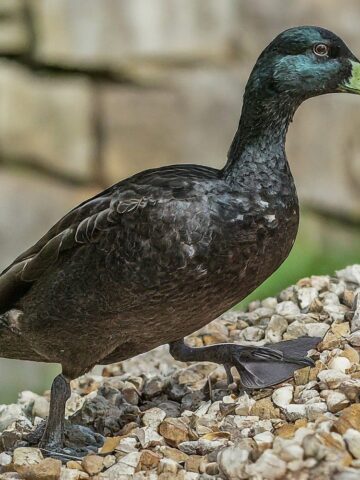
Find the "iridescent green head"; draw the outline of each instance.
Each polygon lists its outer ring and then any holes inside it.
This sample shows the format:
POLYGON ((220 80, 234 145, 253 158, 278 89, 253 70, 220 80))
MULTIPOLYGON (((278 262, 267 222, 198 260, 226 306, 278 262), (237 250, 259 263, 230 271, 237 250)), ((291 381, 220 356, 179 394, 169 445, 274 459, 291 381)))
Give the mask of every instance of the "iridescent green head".
POLYGON ((286 30, 276 37, 261 54, 253 70, 247 89, 249 94, 253 93, 259 97, 286 93, 301 101, 307 98, 327 93, 340 92, 360 93, 360 63, 340 38, 333 33, 323 28, 311 26, 303 26, 286 30))

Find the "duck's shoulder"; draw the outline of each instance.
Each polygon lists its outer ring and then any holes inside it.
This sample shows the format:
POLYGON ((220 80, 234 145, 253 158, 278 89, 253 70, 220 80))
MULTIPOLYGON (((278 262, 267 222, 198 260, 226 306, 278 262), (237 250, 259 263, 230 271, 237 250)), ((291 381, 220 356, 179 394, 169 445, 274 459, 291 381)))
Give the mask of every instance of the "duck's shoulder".
POLYGON ((112 196, 119 199, 131 194, 141 194, 147 197, 152 197, 158 199, 165 199, 169 196, 173 196, 177 198, 185 197, 197 191, 200 193, 204 190, 211 188, 216 189, 217 185, 221 183, 221 179, 220 170, 206 166, 187 164, 173 165, 143 171, 118 183, 112 187, 112 196))

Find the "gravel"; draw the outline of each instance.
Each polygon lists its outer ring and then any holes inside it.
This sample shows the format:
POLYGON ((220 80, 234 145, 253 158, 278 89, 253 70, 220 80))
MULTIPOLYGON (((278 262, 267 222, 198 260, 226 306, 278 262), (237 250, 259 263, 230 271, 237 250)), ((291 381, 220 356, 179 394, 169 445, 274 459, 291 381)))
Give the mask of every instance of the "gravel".
POLYGON ((247 312, 231 311, 186 339, 193 346, 208 345, 224 341, 258 345, 294 338, 304 334, 325 336, 317 349, 309 352, 316 364, 297 371, 293 379, 275 387, 253 392, 230 392, 226 385, 226 375, 222 367, 209 362, 185 364, 173 360, 166 346, 124 362, 105 367, 100 375, 88 374, 72 382, 72 396, 68 402, 66 435, 69 443, 91 445, 93 452, 81 460, 71 459, 65 463, 53 458, 44 458, 43 454, 27 437, 46 417, 49 406, 49 392, 39 395, 27 391, 20 394, 17 404, 0 405, 0 479, 49 479, 74 480, 91 478, 97 480, 133 480, 280 479, 299 480, 316 479, 352 480, 360 477, 360 373, 359 358, 360 336, 360 265, 353 265, 331 276, 315 276, 303 279, 273 297, 251 303, 247 312))

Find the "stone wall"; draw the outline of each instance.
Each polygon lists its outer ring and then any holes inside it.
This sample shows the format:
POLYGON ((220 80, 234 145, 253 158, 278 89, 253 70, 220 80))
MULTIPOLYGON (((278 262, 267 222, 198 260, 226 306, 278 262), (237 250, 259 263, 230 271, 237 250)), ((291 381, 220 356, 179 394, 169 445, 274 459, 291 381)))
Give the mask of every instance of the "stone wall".
MULTIPOLYGON (((356 53, 360 54, 360 6, 357 0, 348 0, 345 6, 334 0, 270 1, 262 0, 0 0, 0 268, 36 239, 63 213, 98 189, 145 168, 174 163, 200 163, 219 167, 223 165, 239 117, 243 87, 252 65, 263 47, 282 29, 299 24, 320 24, 339 33, 356 53)), ((329 214, 360 221, 360 98, 338 95, 312 100, 300 109, 291 128, 287 149, 303 203, 329 214)))

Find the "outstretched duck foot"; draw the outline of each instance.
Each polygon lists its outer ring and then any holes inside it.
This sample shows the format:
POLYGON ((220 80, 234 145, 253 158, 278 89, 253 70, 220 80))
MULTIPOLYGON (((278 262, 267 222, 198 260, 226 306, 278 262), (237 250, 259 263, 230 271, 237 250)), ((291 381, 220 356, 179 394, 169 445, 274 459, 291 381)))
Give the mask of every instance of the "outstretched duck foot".
POLYGON ((49 457, 60 460, 65 463, 71 460, 80 461, 87 455, 90 453, 94 453, 94 450, 89 449, 84 447, 85 448, 73 448, 63 447, 65 448, 54 449, 48 450, 50 449, 40 448, 40 449, 44 457, 49 457))
POLYGON ((192 361, 210 361, 224 365, 229 386, 235 382, 231 372, 231 367, 235 367, 240 375, 241 386, 247 389, 258 389, 275 385, 291 378, 297 369, 314 365, 313 361, 307 357, 308 351, 314 348, 322 339, 318 337, 300 337, 300 338, 267 345, 262 347, 231 344, 219 344, 195 348, 186 345, 183 339, 170 343, 170 352, 176 360, 187 362, 192 361))
POLYGON ((103 444, 105 439, 105 437, 85 426, 72 424, 68 421, 65 422, 64 433, 64 446, 53 444, 48 446, 43 444, 42 438, 46 427, 46 422, 44 421, 34 430, 26 435, 23 439, 31 445, 39 445, 40 448, 45 456, 61 459, 62 461, 75 460, 80 459, 90 453, 96 453, 103 444))

